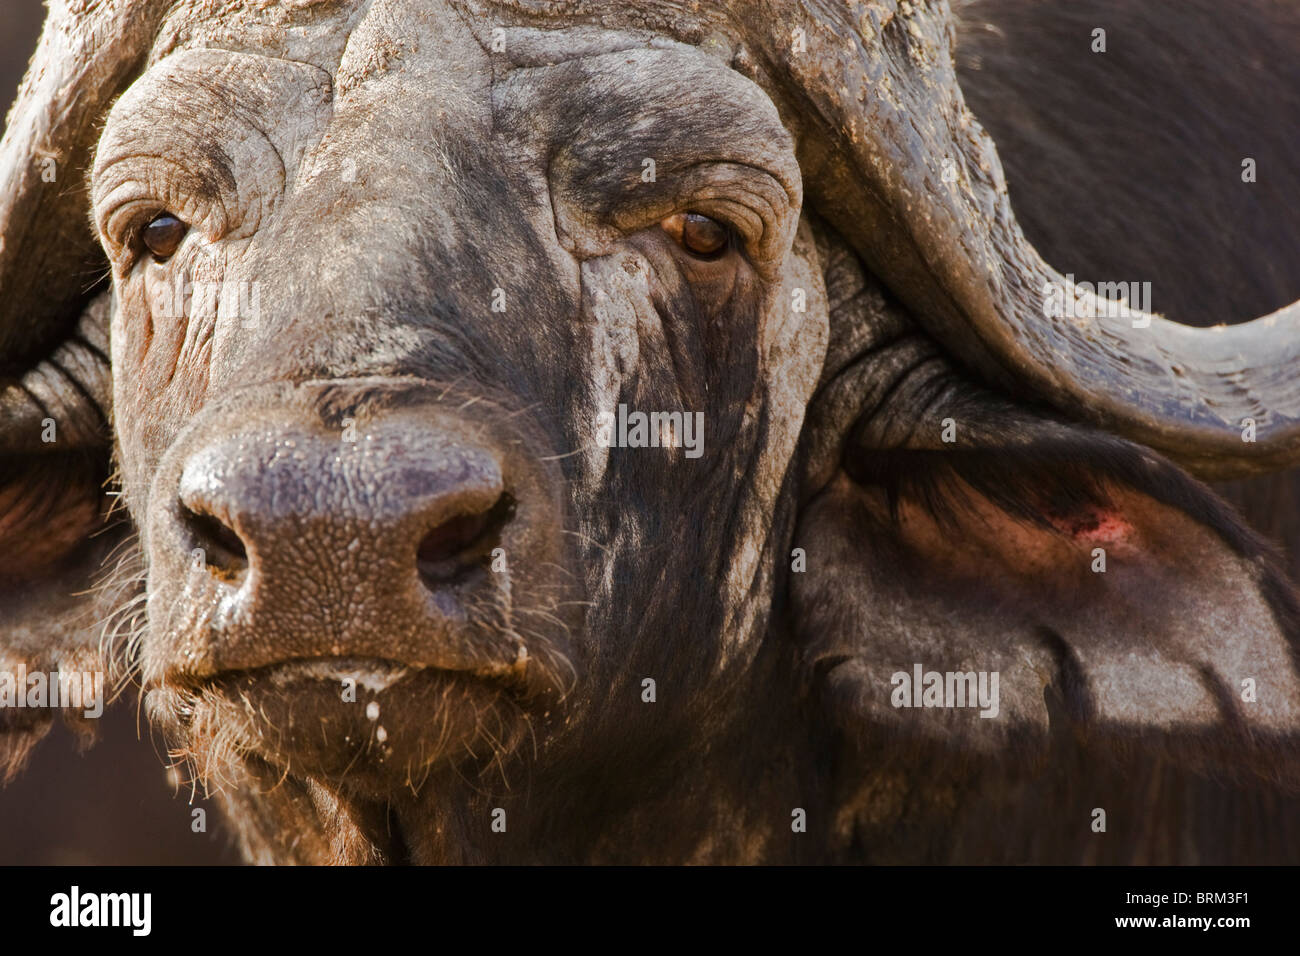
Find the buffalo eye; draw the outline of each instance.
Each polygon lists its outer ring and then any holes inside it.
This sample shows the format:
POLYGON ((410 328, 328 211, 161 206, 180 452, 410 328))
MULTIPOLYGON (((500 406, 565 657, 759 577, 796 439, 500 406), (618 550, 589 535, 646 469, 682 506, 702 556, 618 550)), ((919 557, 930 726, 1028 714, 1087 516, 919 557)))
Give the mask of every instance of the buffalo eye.
POLYGON ((169 213, 162 213, 147 224, 141 232, 141 242, 158 262, 164 260, 174 254, 188 231, 188 225, 169 213))
POLYGON ((725 224, 706 216, 694 213, 682 213, 669 217, 662 222, 662 227, 685 251, 698 258, 705 259, 714 259, 719 257, 732 246, 732 232, 725 224))

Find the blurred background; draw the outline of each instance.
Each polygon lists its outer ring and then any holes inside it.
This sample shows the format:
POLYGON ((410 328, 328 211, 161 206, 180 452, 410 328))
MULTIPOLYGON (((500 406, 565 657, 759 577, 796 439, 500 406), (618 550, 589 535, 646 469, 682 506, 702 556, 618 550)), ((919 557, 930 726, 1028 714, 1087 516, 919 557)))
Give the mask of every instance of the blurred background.
MULTIPOLYGON (((175 797, 164 766, 165 748, 151 739, 142 713, 137 726, 136 697, 133 690, 100 718, 99 744, 81 753, 74 736, 56 721, 55 728, 37 748, 25 773, 0 792, 0 865, 55 864, 190 864, 239 863, 239 858, 211 802, 197 799, 192 806, 206 808, 207 833, 192 832, 188 789, 175 797)), ((0 0, 0 105, 6 117, 40 32, 45 10, 41 0, 0 0)))

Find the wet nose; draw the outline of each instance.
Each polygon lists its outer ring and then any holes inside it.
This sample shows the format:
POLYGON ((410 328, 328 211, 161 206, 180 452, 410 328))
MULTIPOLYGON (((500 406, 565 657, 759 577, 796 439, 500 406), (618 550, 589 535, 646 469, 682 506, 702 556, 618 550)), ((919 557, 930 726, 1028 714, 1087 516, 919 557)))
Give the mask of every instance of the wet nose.
POLYGON ((175 504, 152 537, 151 552, 170 551, 164 560, 179 571, 186 597, 174 603, 199 616, 213 637, 203 654, 212 668, 245 669, 289 659, 347 656, 389 657, 436 666, 470 668, 518 654, 504 628, 485 638, 482 616, 508 599, 511 575, 506 553, 523 568, 545 560, 547 495, 508 452, 510 443, 495 439, 490 429, 444 416, 408 414, 335 428, 308 421, 233 428, 194 444, 181 465, 175 504))
POLYGON ((260 578, 336 576, 338 570, 318 563, 337 564, 339 552, 366 555, 405 580, 417 579, 429 591, 458 581, 482 566, 515 512, 513 498, 506 490, 499 457, 482 442, 447 431, 397 434, 382 427, 348 438, 309 433, 294 435, 236 435, 203 447, 184 465, 180 486, 181 516, 194 559, 231 584, 242 583, 254 568, 260 578))

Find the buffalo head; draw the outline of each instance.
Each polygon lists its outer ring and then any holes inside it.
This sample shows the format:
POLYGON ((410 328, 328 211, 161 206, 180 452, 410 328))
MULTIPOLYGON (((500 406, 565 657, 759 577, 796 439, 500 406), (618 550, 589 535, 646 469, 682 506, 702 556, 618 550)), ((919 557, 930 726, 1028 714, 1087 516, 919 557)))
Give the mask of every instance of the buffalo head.
MULTIPOLYGON (((1033 767, 1062 735, 1174 753, 1201 766, 1293 778, 1300 711, 1293 598, 1266 548, 1197 479, 1272 469, 1300 458, 1297 307, 1236 327, 1198 331, 1082 296, 1026 243, 1011 212, 994 147, 964 106, 951 61, 952 18, 944 2, 504 0, 56 3, 0 150, 0 357, 10 378, 0 396, 0 661, 8 672, 115 667, 196 778, 220 794, 251 860, 762 860, 871 858, 875 832, 946 814, 977 775, 1033 767), (1046 315, 1053 289, 1084 310, 1046 315)), ((45 724, 29 710, 0 713, 13 768, 45 724)))

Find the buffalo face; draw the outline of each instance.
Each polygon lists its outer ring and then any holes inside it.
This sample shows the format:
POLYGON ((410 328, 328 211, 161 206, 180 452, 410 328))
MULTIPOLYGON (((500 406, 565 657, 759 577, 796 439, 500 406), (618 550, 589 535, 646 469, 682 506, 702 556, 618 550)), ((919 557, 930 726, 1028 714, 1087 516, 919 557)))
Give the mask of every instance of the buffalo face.
POLYGON ((404 18, 404 28, 363 21, 334 70, 224 50, 178 50, 151 66, 113 107, 98 145, 92 179, 93 217, 113 269, 112 365, 121 481, 146 557, 147 622, 139 650, 145 701, 205 777, 255 776, 326 788, 345 805, 424 791, 431 776, 459 774, 490 790, 509 783, 508 756, 521 746, 550 755, 573 737, 638 734, 646 678, 670 696, 715 699, 745 666, 768 615, 774 510, 826 344, 826 320, 810 237, 794 248, 802 195, 792 140, 767 95, 716 58, 688 47, 608 52, 568 51, 553 64, 518 67, 490 84, 495 62, 454 18, 404 18), (394 65, 373 65, 374 49, 409 31, 394 65), (791 311, 794 285, 812 310, 791 311))

